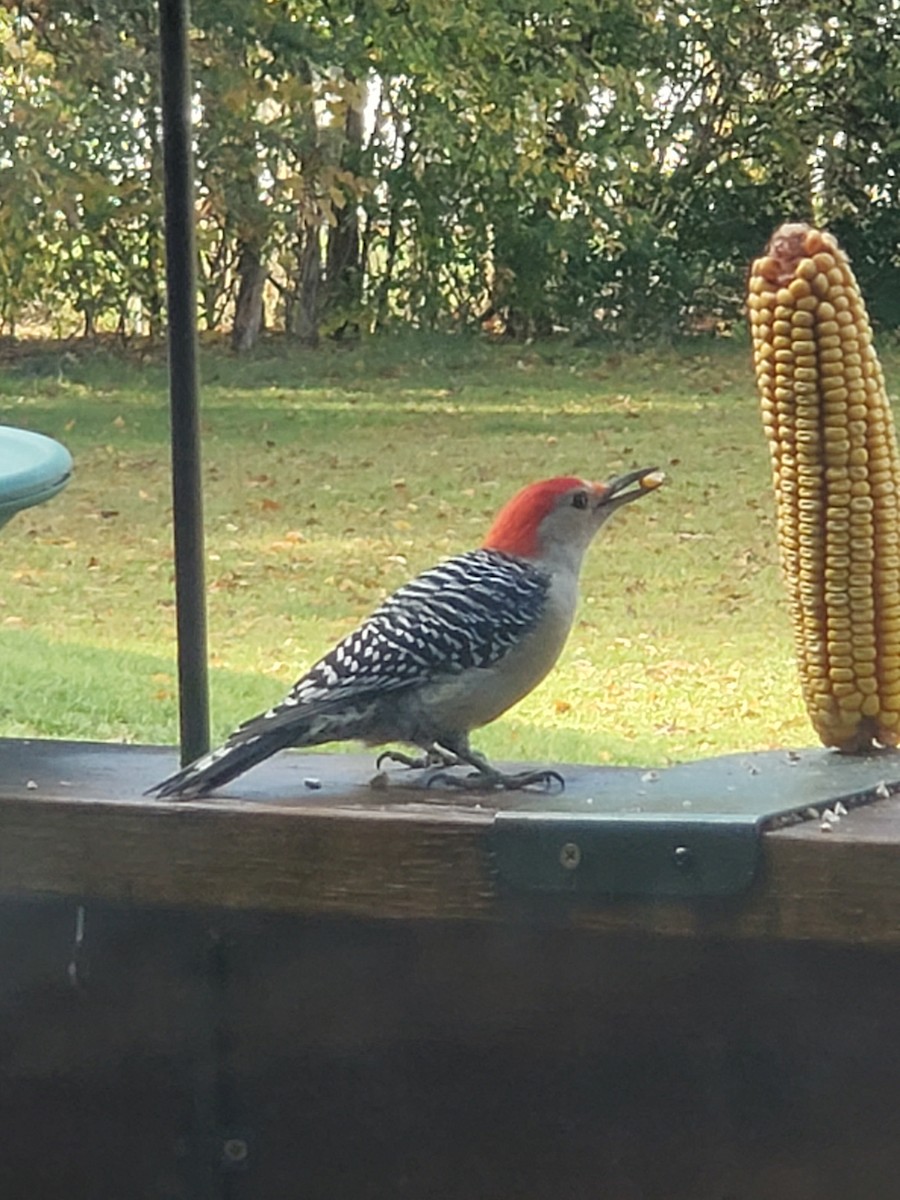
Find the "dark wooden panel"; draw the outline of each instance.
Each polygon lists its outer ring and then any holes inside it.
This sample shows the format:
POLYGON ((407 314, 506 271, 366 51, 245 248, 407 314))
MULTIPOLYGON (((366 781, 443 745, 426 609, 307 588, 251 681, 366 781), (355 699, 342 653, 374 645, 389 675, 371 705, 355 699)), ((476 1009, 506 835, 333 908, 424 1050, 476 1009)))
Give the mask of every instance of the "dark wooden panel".
POLYGON ((848 1200, 894 1200, 900 1163, 894 1116, 900 1108, 900 1045, 895 1035, 900 955, 846 948, 602 936, 512 922, 373 922, 269 915, 141 913, 88 905, 77 989, 68 978, 75 913, 58 900, 43 906, 0 906, 0 1052, 2 1056, 0 1190, 5 1200, 223 1200, 336 1200, 559 1200, 848 1200), (225 1137, 242 1138, 249 1152, 240 1167, 220 1166, 225 1137))
POLYGON ((97 1200, 152 1197, 156 1200, 191 1200, 209 1195, 214 1176, 210 1134, 213 1105, 213 1048, 209 1027, 210 985, 204 959, 204 930, 171 914, 118 912, 96 906, 81 911, 75 904, 30 902, 0 904, 0 1128, 4 1129, 0 1159, 0 1194, 7 1200, 97 1200))
MULTIPOLYGON (((383 793, 366 786, 373 766, 367 756, 291 755, 264 765, 234 793, 201 801, 161 803, 141 797, 141 791, 172 767, 172 752, 157 748, 45 742, 0 742, 0 892, 20 896, 53 895, 175 907, 219 907, 390 918, 509 920, 521 911, 538 912, 559 924, 617 933, 637 932, 694 937, 830 940, 855 944, 900 945, 900 800, 892 798, 853 812, 826 835, 815 821, 764 835, 763 869, 751 892, 731 902, 698 904, 634 902, 524 905, 503 896, 495 878, 487 837, 497 805, 519 803, 516 797, 462 798, 399 788, 383 793), (303 779, 315 776, 322 788, 306 790, 303 779)), ((571 795, 615 789, 625 768, 566 767, 571 795)))

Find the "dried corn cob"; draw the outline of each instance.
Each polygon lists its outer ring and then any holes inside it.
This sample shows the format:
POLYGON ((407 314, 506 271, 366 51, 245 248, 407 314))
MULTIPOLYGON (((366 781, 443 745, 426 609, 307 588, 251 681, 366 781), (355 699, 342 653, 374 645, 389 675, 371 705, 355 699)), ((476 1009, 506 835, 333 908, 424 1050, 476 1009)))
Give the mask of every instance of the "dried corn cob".
POLYGON ((755 366, 776 491, 781 562, 788 589, 804 699, 821 742, 848 752, 862 752, 876 743, 895 745, 900 737, 900 470, 894 425, 865 305, 847 258, 832 235, 802 225, 786 224, 776 231, 765 255, 753 264, 748 291, 755 366))

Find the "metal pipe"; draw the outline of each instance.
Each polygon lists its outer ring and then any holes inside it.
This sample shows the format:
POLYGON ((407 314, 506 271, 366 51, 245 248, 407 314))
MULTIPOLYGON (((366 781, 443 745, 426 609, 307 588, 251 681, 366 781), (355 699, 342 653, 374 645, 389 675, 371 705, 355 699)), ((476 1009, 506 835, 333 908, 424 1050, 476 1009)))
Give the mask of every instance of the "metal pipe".
POLYGON ((210 749, 203 522, 196 331, 196 252, 194 232, 194 190, 191 127, 192 96, 189 57, 189 0, 160 0, 161 95, 165 189, 166 270, 168 303, 168 342, 172 461, 174 544, 178 655, 180 748, 182 764, 191 761, 210 749))

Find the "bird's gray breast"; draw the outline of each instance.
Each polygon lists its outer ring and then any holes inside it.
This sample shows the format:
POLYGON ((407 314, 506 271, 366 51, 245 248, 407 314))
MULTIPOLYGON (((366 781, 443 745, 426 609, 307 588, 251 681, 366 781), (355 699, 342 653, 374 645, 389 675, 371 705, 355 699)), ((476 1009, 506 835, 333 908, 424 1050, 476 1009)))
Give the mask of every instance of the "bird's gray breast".
POLYGON ((509 644, 503 653, 484 665, 461 671, 442 673, 420 687, 405 702, 423 721, 448 730, 465 731, 488 724, 531 692, 545 677, 556 663, 568 637, 574 619, 577 597, 576 581, 566 575, 553 576, 544 594, 540 615, 523 635, 509 644))

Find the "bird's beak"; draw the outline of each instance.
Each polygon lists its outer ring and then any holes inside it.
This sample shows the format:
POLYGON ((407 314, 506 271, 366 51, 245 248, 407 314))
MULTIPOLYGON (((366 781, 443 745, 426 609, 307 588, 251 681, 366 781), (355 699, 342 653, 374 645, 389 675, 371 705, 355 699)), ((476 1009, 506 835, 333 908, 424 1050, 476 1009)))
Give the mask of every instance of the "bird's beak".
POLYGON ((598 497, 597 506, 608 510, 617 508, 643 496, 659 487, 665 481, 665 475, 657 466, 635 470, 594 486, 598 497))

